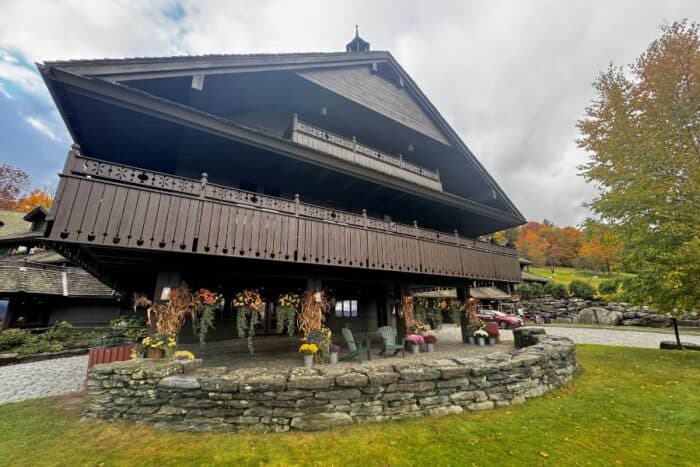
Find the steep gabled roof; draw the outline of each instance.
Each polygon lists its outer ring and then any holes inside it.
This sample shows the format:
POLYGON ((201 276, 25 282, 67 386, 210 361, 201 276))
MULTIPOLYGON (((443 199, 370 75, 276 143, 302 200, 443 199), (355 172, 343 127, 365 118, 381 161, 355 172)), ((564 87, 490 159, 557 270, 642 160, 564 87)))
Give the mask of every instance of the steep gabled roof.
MULTIPOLYGON (((522 215, 457 134, 445 120, 417 85, 389 52, 382 51, 349 52, 230 55, 211 55, 167 57, 81 60, 46 62, 42 65, 38 65, 65 119, 65 111, 56 96, 51 80, 70 76, 98 80, 117 86, 129 86, 129 81, 160 78, 186 77, 201 74, 207 75, 289 70, 308 78, 315 76, 318 85, 318 76, 325 69, 334 69, 358 65, 375 66, 381 63, 395 72, 400 84, 428 117, 435 130, 430 136, 458 149, 465 159, 490 188, 493 194, 503 201, 505 210, 491 208, 471 199, 468 204, 484 213, 499 211, 498 217, 510 218, 509 227, 526 222, 522 215)), ((186 107, 194 112, 203 113, 193 108, 186 107)), ((328 83, 319 83, 331 89, 328 83)))

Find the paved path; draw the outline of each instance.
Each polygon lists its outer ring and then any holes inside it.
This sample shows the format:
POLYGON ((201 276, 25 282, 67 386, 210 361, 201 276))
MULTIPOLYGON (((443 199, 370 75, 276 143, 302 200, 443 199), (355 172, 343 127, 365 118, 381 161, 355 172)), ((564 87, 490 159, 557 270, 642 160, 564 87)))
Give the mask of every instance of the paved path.
MULTIPOLYGON (((593 328, 569 327, 551 327, 545 326, 548 335, 566 337, 571 339, 578 344, 597 344, 621 346, 626 346, 658 349, 661 341, 668 340, 674 341, 675 337, 672 333, 654 332, 601 328, 597 329, 593 328)), ((684 342, 700 344, 700 335, 683 334, 681 331, 681 341, 684 342)), ((505 339, 512 339, 512 331, 502 331, 502 334, 505 339)))
POLYGON ((0 367, 0 404, 28 399, 58 395, 83 390, 85 382, 88 355, 19 364, 0 367))

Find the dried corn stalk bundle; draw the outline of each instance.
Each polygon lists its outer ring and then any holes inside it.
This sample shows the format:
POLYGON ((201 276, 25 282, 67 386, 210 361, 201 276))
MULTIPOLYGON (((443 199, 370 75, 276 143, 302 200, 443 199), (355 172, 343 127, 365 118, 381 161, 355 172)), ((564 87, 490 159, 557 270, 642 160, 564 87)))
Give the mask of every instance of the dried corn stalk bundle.
POLYGON ((297 327, 306 339, 310 331, 315 330, 320 330, 325 319, 324 315, 328 312, 330 305, 325 293, 321 292, 314 292, 308 289, 304 294, 301 310, 297 317, 297 327))
POLYGON ((183 324, 187 314, 194 314, 199 308, 199 302, 190 291, 186 283, 183 282, 176 285, 170 292, 169 299, 165 302, 154 304, 147 310, 148 322, 150 326, 154 316, 156 332, 176 336, 179 332, 183 324))
POLYGON ((412 332, 413 328, 416 323, 414 315, 413 302, 413 296, 407 295, 402 298, 402 305, 400 311, 400 315, 403 317, 407 333, 412 332))

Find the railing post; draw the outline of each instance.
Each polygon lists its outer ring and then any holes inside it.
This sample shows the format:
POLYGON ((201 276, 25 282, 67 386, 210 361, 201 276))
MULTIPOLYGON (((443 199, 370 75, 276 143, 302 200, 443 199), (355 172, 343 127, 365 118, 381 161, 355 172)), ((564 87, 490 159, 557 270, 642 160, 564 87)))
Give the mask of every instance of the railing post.
POLYGON ((398 156, 400 163, 400 167, 403 169, 405 169, 405 165, 402 154, 399 154, 398 156))
POLYGON ((63 171, 64 174, 69 174, 72 170, 73 163, 75 158, 81 155, 80 145, 74 143, 71 145, 71 149, 68 152, 68 156, 65 163, 63 171))
POLYGON ((414 219, 413 224, 415 231, 415 235, 417 239, 419 236, 419 229, 417 220, 415 220, 414 219))
POLYGON ((437 181, 440 181, 440 175, 439 168, 437 168, 436 167, 435 172, 437 179, 437 181))
POLYGON ((206 195, 206 190, 208 182, 208 175, 206 172, 202 172, 200 180, 200 195, 199 193, 200 198, 204 198, 206 195))
POLYGON ((294 195, 295 211, 295 216, 299 217, 300 207, 300 196, 298 193, 294 195))
POLYGON ((368 226, 368 218, 366 209, 362 209, 363 223, 364 228, 367 228, 368 226))
POLYGON ((298 122, 298 115, 297 113, 293 113, 292 122, 292 131, 296 131, 297 130, 298 122))
POLYGON ((352 136, 352 150, 353 152, 357 152, 357 141, 356 136, 352 136))

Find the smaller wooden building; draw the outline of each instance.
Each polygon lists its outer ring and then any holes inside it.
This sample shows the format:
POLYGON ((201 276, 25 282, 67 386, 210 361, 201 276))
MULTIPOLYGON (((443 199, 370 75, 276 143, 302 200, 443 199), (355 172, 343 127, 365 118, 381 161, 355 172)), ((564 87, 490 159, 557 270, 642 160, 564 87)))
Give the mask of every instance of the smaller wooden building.
POLYGON ((20 327, 29 328, 49 326, 59 321, 67 321, 78 327, 102 326, 119 315, 120 307, 119 298, 113 289, 102 283, 84 269, 71 265, 68 260, 44 243, 41 238, 48 211, 40 207, 28 213, 0 210, 0 330, 9 327, 20 327))

